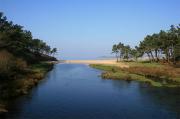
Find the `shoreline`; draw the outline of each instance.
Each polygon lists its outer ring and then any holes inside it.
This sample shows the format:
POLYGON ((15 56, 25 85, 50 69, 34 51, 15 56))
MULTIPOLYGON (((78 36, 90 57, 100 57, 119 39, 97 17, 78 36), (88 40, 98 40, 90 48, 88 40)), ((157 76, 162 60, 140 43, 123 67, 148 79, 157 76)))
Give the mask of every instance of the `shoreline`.
POLYGON ((129 68, 129 65, 126 64, 121 62, 117 62, 116 60, 112 59, 106 60, 108 59, 102 59, 98 60, 65 60, 64 63, 71 64, 86 64, 90 65, 95 64, 107 65, 111 66, 115 66, 123 68, 129 68))
POLYGON ((37 86, 44 78, 47 74, 47 73, 53 69, 54 63, 39 63, 31 66, 30 71, 29 73, 24 76, 20 79, 16 79, 12 80, 3 81, 3 83, 0 88, 4 88, 0 91, 2 92, 0 101, 0 114, 7 113, 8 111, 7 107, 6 106, 6 102, 10 99, 16 98, 20 96, 25 95, 29 93, 33 87, 37 86), (9 93, 9 90, 11 90, 11 93, 9 93), (11 85, 8 84, 11 83, 11 85))
MULTIPOLYGON (((102 78, 105 79, 113 79, 131 81, 137 81, 142 82, 146 84, 158 87, 180 87, 180 76, 179 71, 180 73, 180 68, 175 68, 168 66, 163 65, 154 63, 153 65, 149 65, 149 63, 132 62, 130 63, 128 68, 124 67, 120 67, 116 66, 99 64, 90 64, 91 67, 97 69, 104 71, 101 75, 102 78)), ((127 62, 123 62, 123 63, 127 63, 128 64, 127 62)))

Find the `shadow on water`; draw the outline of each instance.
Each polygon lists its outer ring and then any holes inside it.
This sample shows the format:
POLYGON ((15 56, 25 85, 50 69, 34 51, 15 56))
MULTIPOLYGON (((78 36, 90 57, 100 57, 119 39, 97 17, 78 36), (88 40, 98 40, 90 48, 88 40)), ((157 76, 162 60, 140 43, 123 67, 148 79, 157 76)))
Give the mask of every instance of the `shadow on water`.
POLYGON ((180 118, 180 88, 157 88, 149 86, 145 86, 141 83, 131 81, 131 82, 120 80, 105 80, 98 77, 102 71, 90 68, 86 65, 74 64, 57 64, 55 67, 39 85, 32 90, 30 94, 12 100, 6 101, 8 105, 9 112, 5 114, 2 118, 5 119, 26 119, 30 118, 37 119, 41 118, 46 119, 52 118, 55 119, 101 119, 99 118, 108 119, 132 118, 151 119, 169 119, 169 118, 173 119, 180 118))
POLYGON ((149 87, 148 88, 143 86, 141 85, 143 84, 138 84, 140 85, 139 88, 139 92, 144 96, 146 100, 150 100, 156 104, 157 106, 161 106, 167 110, 173 113, 177 116, 178 119, 180 119, 180 89, 179 87, 173 88, 165 88, 149 87))
MULTIPOLYGON (((25 101, 25 103, 30 103, 33 97, 33 92, 37 90, 38 90, 39 86, 40 86, 47 82, 50 75, 49 76, 49 72, 46 76, 46 78, 41 81, 38 85, 38 86, 33 87, 33 88, 27 95, 23 95, 19 97, 13 97, 12 99, 10 98, 7 99, 3 97, 2 98, 0 94, 0 105, 2 105, 4 109, 8 111, 4 113, 0 113, 0 119, 3 118, 1 119, 17 118, 19 117, 22 111, 22 109, 25 101), (11 110, 15 111, 15 115, 9 117, 9 112, 13 111, 11 110)), ((4 84, 7 85, 6 83, 8 83, 9 86, 6 88, 11 88, 14 84, 13 83, 11 87, 11 83, 9 83, 5 81, 1 82, 0 83, 0 87, 4 85, 4 84)), ((13 93, 10 91, 8 92, 5 93, 13 93)), ((51 70, 50 72, 52 72, 51 70)), ((10 90, 12 89, 8 89, 10 90)))
POLYGON ((169 88, 167 87, 156 87, 144 85, 143 83, 133 82, 134 81, 129 82, 125 81, 112 81, 113 88, 114 87, 115 87, 120 90, 125 89, 134 88, 132 89, 138 91, 142 98, 143 96, 144 100, 146 100, 150 101, 154 103, 158 106, 160 106, 169 111, 175 114, 176 116, 176 118, 180 119, 180 87, 169 88))

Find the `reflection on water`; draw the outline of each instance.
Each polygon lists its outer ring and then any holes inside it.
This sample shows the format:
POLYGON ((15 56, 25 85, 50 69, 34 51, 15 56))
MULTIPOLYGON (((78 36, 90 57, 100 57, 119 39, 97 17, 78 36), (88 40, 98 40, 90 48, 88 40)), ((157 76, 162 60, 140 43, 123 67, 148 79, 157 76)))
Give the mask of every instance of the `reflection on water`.
POLYGON ((167 89, 163 88, 145 87, 141 84, 137 82, 129 82, 118 80, 104 80, 99 77, 101 71, 91 68, 86 65, 72 64, 57 64, 54 69, 47 75, 46 79, 41 82, 38 86, 34 88, 30 94, 21 97, 15 100, 8 102, 9 113, 8 113, 2 118, 13 119, 37 119, 41 118, 46 119, 117 119, 124 118, 153 119, 173 119, 180 118, 180 89, 175 88, 167 89))
POLYGON ((139 90, 143 96, 147 99, 151 100, 153 102, 158 106, 160 106, 167 110, 168 111, 169 111, 173 114, 177 116, 178 119, 180 118, 180 88, 157 88, 150 87, 146 88, 142 88, 144 89, 140 88, 139 90))

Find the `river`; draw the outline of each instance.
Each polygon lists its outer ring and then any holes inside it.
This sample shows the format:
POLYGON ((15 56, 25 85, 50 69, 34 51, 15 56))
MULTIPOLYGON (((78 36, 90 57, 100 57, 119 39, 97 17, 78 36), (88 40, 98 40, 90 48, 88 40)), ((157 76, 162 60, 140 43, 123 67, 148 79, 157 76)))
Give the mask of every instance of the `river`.
POLYGON ((53 70, 49 72, 44 80, 27 95, 18 98, 14 100, 9 101, 8 107, 9 111, 3 118, 6 119, 133 119, 175 119, 180 118, 180 89, 172 88, 167 89, 165 88, 157 88, 149 86, 143 86, 143 84, 136 82, 128 82, 121 80, 107 80, 101 79, 100 75, 102 71, 91 68, 87 65, 79 64, 56 64, 53 70))

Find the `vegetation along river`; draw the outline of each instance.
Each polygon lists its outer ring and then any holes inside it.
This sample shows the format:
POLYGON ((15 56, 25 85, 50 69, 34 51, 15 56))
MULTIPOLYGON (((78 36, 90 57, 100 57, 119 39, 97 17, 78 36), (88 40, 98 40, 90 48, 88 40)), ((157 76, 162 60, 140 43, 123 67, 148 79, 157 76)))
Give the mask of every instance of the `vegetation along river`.
POLYGON ((39 85, 32 90, 30 94, 20 97, 14 100, 9 101, 8 107, 9 112, 5 114, 3 118, 12 119, 124 119, 128 118, 147 119, 173 119, 180 118, 180 89, 176 88, 158 88, 150 86, 145 86, 141 83, 135 82, 128 82, 121 80, 109 80, 101 79, 100 75, 102 71, 92 68, 87 65, 79 64, 56 64, 54 68, 39 85))

